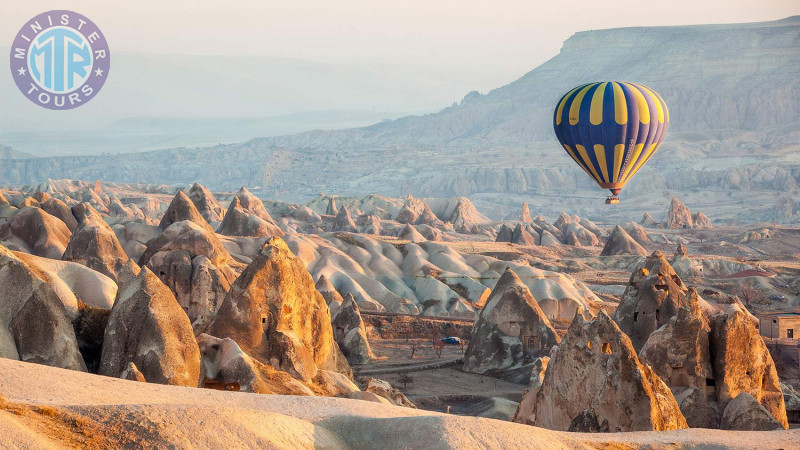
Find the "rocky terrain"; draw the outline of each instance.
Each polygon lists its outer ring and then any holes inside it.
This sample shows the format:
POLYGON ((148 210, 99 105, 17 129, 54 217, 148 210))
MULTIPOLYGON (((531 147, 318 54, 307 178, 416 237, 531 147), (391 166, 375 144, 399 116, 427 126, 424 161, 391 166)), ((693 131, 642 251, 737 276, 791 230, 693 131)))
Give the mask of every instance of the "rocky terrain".
POLYGON ((519 216, 523 200, 541 214, 554 215, 563 209, 594 220, 607 219, 618 223, 638 219, 654 200, 670 199, 674 194, 718 223, 795 222, 800 218, 797 182, 800 170, 797 154, 798 140, 800 49, 796 40, 800 19, 793 17, 774 22, 724 25, 628 28, 579 32, 565 42, 560 53, 514 82, 482 95, 472 91, 457 104, 432 115, 411 116, 362 128, 334 131, 316 131, 274 138, 258 138, 239 144, 191 149, 168 149, 133 155, 92 156, 3 160, 0 176, 4 183, 37 185, 50 178, 101 179, 110 181, 182 184, 199 181, 212 188, 229 190, 249 185, 259 196, 304 203, 322 191, 354 196, 372 192, 388 196, 447 197, 465 195, 494 220, 519 216), (598 79, 626 79, 642 83, 658 91, 670 107, 671 127, 664 144, 645 169, 623 191, 622 204, 610 210, 602 204, 603 193, 572 162, 553 139, 551 125, 552 109, 559 96, 577 84, 598 79))
MULTIPOLYGON (((800 230, 785 226, 716 227, 676 198, 659 206, 667 220, 659 222, 647 213, 640 220, 608 225, 564 212, 548 217, 522 204, 520 217, 493 222, 467 198, 415 198, 319 196, 303 204, 261 199, 246 189, 218 193, 196 183, 182 191, 173 187, 62 180, 35 187, 17 186, 0 192, 0 355, 5 358, 137 382, 241 392, 326 397, 518 422, 540 433, 545 429, 584 433, 676 430, 688 428, 759 431, 787 429, 800 412, 796 388, 800 386, 800 355, 794 347, 766 345, 753 315, 800 308, 800 230)), ((21 399, 0 383, 1 414, 22 412, 24 426, 40 427, 41 400, 21 399)), ((100 414, 89 410, 70 413, 88 416, 86 427, 100 414)), ((575 433, 575 442, 603 442, 575 433)), ((713 433, 696 442, 723 442, 713 433)), ((68 437, 76 428, 57 428, 68 437)), ((113 431, 106 439, 122 439, 113 431)))

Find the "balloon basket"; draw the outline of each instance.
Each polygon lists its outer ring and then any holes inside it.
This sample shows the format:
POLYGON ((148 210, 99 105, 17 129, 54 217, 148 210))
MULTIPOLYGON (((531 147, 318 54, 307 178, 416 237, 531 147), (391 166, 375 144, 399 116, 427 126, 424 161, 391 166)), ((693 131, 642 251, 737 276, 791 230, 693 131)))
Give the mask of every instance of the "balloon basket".
POLYGON ((614 205, 619 204, 620 202, 619 198, 615 196, 610 196, 605 200, 605 204, 614 205))

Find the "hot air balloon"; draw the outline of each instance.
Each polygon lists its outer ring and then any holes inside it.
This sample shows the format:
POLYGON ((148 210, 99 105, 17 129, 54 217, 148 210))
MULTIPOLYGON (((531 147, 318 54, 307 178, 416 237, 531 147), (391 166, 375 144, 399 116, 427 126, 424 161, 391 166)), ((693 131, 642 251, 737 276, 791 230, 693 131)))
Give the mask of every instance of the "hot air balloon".
POLYGON ((570 90, 559 101, 554 112, 554 130, 557 138, 572 159, 603 188, 611 190, 612 195, 606 199, 606 204, 616 204, 620 202, 617 196, 624 186, 655 153, 664 139, 669 123, 669 113, 666 104, 659 94, 644 85, 635 83, 610 81, 585 84, 570 90))

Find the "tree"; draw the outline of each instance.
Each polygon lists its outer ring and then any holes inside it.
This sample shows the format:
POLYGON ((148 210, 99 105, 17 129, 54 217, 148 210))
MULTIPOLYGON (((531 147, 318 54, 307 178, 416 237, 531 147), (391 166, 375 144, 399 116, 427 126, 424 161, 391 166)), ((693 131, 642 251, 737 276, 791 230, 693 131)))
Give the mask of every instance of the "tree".
POLYGON ((435 352, 438 357, 441 358, 445 344, 439 339, 433 338, 432 341, 432 345, 435 352))
POLYGON ((406 390, 408 384, 413 383, 414 381, 413 377, 407 372, 403 372, 399 374, 398 381, 399 382, 403 384, 403 390, 406 390))

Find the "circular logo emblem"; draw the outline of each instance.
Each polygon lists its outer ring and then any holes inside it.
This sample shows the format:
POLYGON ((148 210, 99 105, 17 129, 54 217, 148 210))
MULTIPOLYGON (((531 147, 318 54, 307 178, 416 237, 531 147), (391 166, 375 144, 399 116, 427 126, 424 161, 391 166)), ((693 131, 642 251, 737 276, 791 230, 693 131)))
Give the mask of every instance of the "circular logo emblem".
POLYGON ((63 110, 75 108, 84 104, 96 96, 106 80, 110 67, 110 54, 107 42, 101 31, 91 20, 76 12, 64 10, 53 10, 36 16, 23 26, 17 34, 11 47, 10 62, 12 75, 20 91, 33 102, 43 107, 54 110, 63 110))

